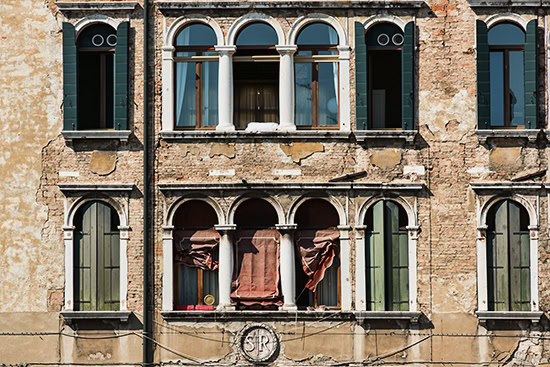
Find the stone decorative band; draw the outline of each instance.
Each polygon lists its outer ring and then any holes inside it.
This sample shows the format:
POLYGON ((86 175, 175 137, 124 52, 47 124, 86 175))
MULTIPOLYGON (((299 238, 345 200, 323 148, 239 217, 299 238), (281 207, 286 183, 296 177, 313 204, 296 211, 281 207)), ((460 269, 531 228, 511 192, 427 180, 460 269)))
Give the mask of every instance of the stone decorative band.
POLYGON ((112 10, 134 10, 137 6, 137 1, 130 1, 108 2, 92 2, 76 1, 74 2, 56 2, 57 6, 61 12, 66 11, 94 11, 99 10, 103 11, 112 10))

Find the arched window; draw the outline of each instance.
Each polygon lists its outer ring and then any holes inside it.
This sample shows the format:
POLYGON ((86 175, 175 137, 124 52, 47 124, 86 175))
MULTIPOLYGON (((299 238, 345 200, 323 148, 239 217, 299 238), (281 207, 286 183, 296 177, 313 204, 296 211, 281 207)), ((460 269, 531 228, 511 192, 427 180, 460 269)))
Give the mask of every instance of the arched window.
POLYGON ((100 201, 91 201, 79 208, 75 215, 74 224, 75 228, 74 237, 74 311, 116 311, 120 309, 120 253, 119 218, 117 212, 109 205, 100 201))
POLYGON ((78 115, 79 127, 85 130, 94 129, 112 129, 114 114, 113 104, 114 98, 114 54, 117 38, 114 28, 106 24, 95 24, 84 29, 80 34, 77 41, 78 45, 78 115))
POLYGON ((402 59, 402 48, 404 41, 404 36, 402 30, 394 24, 388 23, 381 23, 369 29, 366 36, 367 42, 368 58, 367 62, 368 68, 368 74, 367 78, 368 82, 369 106, 369 120, 372 128, 400 128, 402 123, 402 113, 401 108, 395 108, 401 105, 402 85, 402 75, 401 71, 402 59))
POLYGON ((218 257, 219 235, 213 228, 218 222, 218 218, 214 209, 204 201, 198 200, 190 200, 180 206, 174 216, 174 266, 176 270, 175 284, 174 288, 175 292, 174 297, 177 309, 184 310, 213 310, 218 301, 218 257))
POLYGON ((517 25, 503 23, 492 27, 488 32, 488 37, 490 56, 490 74, 491 96, 490 102, 491 108, 491 126, 495 127, 500 126, 517 126, 525 124, 524 103, 524 56, 525 34, 517 25))
POLYGON ((260 22, 256 22, 248 25, 237 34, 236 41, 237 50, 233 58, 234 62, 233 70, 234 90, 234 124, 237 129, 246 129, 251 122, 279 122, 279 55, 275 48, 278 41, 277 33, 270 25, 260 22))
POLYGON ((279 288, 279 261, 280 233, 272 228, 278 223, 278 216, 272 205, 263 199, 249 199, 240 204, 235 213, 235 222, 237 229, 235 235, 236 261, 234 271, 234 277, 231 298, 240 308, 253 307, 263 307, 271 309, 278 305, 282 304, 279 288))
POLYGON ((537 26, 536 19, 528 23, 525 31, 516 24, 508 23, 499 23, 493 26, 488 31, 486 22, 477 20, 477 70, 478 128, 527 128, 532 129, 537 128, 537 26))
POLYGON ((338 123, 338 105, 339 95, 338 90, 339 86, 338 79, 338 53, 337 46, 339 42, 337 33, 330 25, 323 23, 313 23, 301 29, 296 41, 298 48, 295 60, 296 127, 336 127, 338 123))
POLYGON ((382 200, 377 202, 369 208, 365 219, 366 233, 366 242, 367 300, 367 309, 373 311, 409 311, 408 244, 408 235, 407 226, 408 220, 406 212, 402 206, 391 200, 382 200))
POLYGON ((105 23, 96 23, 88 26, 81 30, 77 39, 75 27, 71 23, 63 22, 63 94, 64 131, 79 130, 104 130, 108 129, 123 130, 128 130, 128 58, 129 22, 121 22, 116 30, 112 26, 105 23))
POLYGON ((529 214, 523 206, 512 200, 502 200, 492 206, 487 215, 487 274, 488 296, 488 307, 490 311, 531 311, 530 276, 530 257, 529 214))
POLYGON ((214 47, 217 43, 215 32, 209 26, 199 23, 193 23, 180 30, 175 39, 175 59, 176 64, 175 73, 175 113, 176 128, 204 128, 215 127, 218 123, 218 57, 214 47))
POLYGON ((339 223, 339 216, 333 205, 322 199, 309 199, 298 208, 295 219, 298 229, 295 235, 296 257, 296 305, 301 309, 322 307, 336 308, 340 307, 340 271, 339 248, 339 231, 336 227, 339 223))

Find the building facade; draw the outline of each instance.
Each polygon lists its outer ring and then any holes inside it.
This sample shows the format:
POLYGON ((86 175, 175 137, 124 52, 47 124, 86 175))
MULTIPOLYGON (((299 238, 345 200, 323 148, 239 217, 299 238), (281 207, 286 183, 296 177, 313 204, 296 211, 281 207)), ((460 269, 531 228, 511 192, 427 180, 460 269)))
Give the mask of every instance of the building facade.
POLYGON ((251 365, 309 366, 385 364, 550 364, 548 235, 550 230, 550 185, 547 181, 548 158, 549 4, 540 2, 442 0, 346 1, 71 1, 5 0, 0 4, 2 124, 0 218, 0 263, 5 272, 0 287, 0 364, 115 365, 251 365))

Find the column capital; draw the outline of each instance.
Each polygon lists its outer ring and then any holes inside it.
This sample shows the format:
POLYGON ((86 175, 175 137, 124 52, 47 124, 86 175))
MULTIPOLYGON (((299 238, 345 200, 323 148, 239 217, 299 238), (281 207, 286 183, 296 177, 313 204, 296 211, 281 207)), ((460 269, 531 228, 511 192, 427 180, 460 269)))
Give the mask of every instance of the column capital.
POLYGON ((224 232, 228 232, 236 230, 237 226, 234 224, 224 224, 222 225, 215 225, 214 228, 217 231, 224 232))
POLYGON ((224 46, 216 46, 214 47, 216 52, 217 52, 220 54, 226 54, 231 55, 236 52, 237 47, 235 46, 228 46, 222 45, 224 46))
POLYGON ((340 60, 349 60, 350 58, 350 47, 346 45, 347 46, 337 46, 338 51, 340 60))
POLYGON ((295 45, 275 45, 276 49, 281 55, 288 54, 292 55, 293 54, 296 52, 298 47, 295 45))
POLYGON ((297 229, 297 224, 276 224, 275 227, 277 230, 282 231, 293 231, 297 229))

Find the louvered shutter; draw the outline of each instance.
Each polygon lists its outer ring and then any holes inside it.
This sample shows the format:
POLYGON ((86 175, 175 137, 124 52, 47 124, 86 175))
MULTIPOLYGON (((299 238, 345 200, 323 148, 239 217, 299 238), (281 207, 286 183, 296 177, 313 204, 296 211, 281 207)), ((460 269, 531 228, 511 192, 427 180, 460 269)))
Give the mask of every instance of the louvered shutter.
POLYGON ((490 79, 488 33, 487 25, 484 21, 478 20, 476 21, 477 61, 477 92, 478 114, 478 129, 490 129, 490 79))
POLYGON ((530 129, 534 129, 538 128, 537 107, 537 20, 533 19, 527 24, 526 33, 526 39, 524 55, 524 61, 525 65, 524 72, 525 113, 525 120, 526 128, 530 129))
POLYGON ((508 206, 506 201, 502 201, 496 204, 495 221, 495 231, 490 233, 487 249, 488 253, 487 259, 488 265, 488 276, 489 310, 494 311, 509 311, 509 284, 508 233, 509 229, 508 224, 508 206))
POLYGON ((129 22, 123 22, 118 26, 117 33, 117 44, 115 48, 114 79, 114 128, 117 130, 128 130, 128 77, 129 31, 129 22))
POLYGON ((367 304, 368 310, 375 311, 384 311, 386 302, 385 295, 385 286, 384 235, 385 231, 384 220, 384 202, 380 201, 373 205, 373 228, 368 230, 366 238, 367 240, 366 262, 367 266, 367 304))
POLYGON ((388 306, 388 309, 394 311, 408 311, 408 236, 407 231, 400 230, 399 225, 399 209, 398 205, 391 201, 387 201, 385 214, 386 218, 386 260, 387 268, 391 270, 391 274, 387 274, 392 281, 387 284, 391 302, 388 306))
POLYGON ((76 36, 75 27, 70 23, 64 21, 62 26, 63 36, 63 110, 64 114, 63 127, 65 131, 78 129, 77 112, 77 57, 76 36))
POLYGON ((367 73, 367 49, 365 39, 365 30, 363 24, 359 22, 355 22, 355 78, 356 100, 356 112, 355 116, 356 122, 356 130, 365 130, 369 127, 367 122, 368 118, 367 73))
POLYGON ((414 129, 414 56, 415 34, 415 22, 410 22, 405 25, 404 36, 404 40, 401 53, 402 61, 402 130, 409 130, 414 129))
POLYGON ((530 311, 530 270, 529 247, 529 231, 521 231, 520 224, 521 206, 516 202, 512 201, 508 201, 509 209, 509 231, 510 259, 510 300, 511 302, 509 311, 530 311))
POLYGON ((102 310, 111 311, 119 310, 119 296, 120 292, 119 287, 120 270, 119 241, 119 233, 117 229, 111 227, 112 220, 111 216, 115 214, 110 207, 100 202, 96 202, 97 208, 97 237, 98 241, 97 245, 98 273, 98 284, 97 288, 98 296, 98 309, 102 310))

